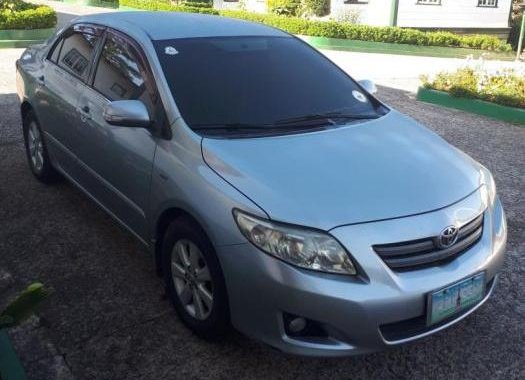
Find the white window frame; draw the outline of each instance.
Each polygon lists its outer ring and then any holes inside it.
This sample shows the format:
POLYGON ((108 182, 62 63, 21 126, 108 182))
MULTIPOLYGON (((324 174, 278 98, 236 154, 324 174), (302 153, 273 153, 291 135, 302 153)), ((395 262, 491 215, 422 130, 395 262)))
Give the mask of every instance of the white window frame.
POLYGON ((478 0, 478 7, 493 8, 497 8, 498 6, 498 0, 478 0))
POLYGON ((441 0, 417 0, 417 5, 441 5, 441 0))

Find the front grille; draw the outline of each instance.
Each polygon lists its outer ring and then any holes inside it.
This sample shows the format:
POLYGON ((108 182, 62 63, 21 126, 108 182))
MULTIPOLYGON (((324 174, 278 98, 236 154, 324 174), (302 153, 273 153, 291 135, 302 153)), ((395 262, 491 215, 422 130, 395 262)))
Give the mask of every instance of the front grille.
POLYGON ((484 218, 483 213, 460 228, 456 242, 451 246, 447 248, 440 248, 437 242, 439 237, 431 237, 423 239, 402 242, 398 243, 378 245, 373 246, 374 251, 378 254, 389 267, 396 270, 405 270, 412 269, 416 267, 435 265, 453 259, 466 251, 478 242, 483 233, 483 222, 484 218))
MULTIPOLYGON (((478 302, 470 307, 444 320, 429 326, 427 323, 427 318, 426 314, 410 319, 382 325, 379 328, 381 333, 386 341, 393 342, 400 341, 406 339, 413 338, 439 328, 457 319, 466 314, 479 305, 478 302)), ((495 278, 492 278, 486 285, 485 292, 483 300, 490 294, 495 284, 495 278)))

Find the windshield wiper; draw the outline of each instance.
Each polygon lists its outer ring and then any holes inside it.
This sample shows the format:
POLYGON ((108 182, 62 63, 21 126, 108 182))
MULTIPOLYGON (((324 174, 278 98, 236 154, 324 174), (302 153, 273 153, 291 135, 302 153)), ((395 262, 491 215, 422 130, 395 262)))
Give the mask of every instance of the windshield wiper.
POLYGON ((299 131, 317 130, 322 127, 318 125, 314 126, 304 125, 303 128, 299 128, 295 125, 286 125, 264 124, 230 123, 212 123, 208 124, 194 124, 191 126, 193 130, 223 131, 232 132, 255 132, 263 134, 267 133, 287 131, 288 132, 292 130, 299 131))
POLYGON ((190 127, 195 130, 226 130, 224 129, 237 131, 242 130, 264 130, 269 126, 266 124, 259 124, 237 123, 210 123, 208 124, 194 124, 190 127))
POLYGON ((276 121, 274 125, 290 125, 313 121, 325 121, 332 125, 338 124, 333 120, 336 119, 359 120, 377 119, 381 116, 377 114, 350 114, 338 112, 327 112, 329 113, 312 114, 282 119, 276 121))
POLYGON ((245 132, 262 134, 280 132, 288 132, 292 130, 296 132, 312 131, 326 128, 338 124, 334 120, 340 119, 351 120, 361 120, 376 119, 381 116, 377 114, 350 114, 339 112, 330 112, 319 114, 312 114, 296 117, 281 119, 272 124, 259 124, 241 123, 237 122, 233 123, 210 123, 194 124, 190 126, 194 130, 203 130, 212 131, 216 133, 224 131, 240 133, 245 132))

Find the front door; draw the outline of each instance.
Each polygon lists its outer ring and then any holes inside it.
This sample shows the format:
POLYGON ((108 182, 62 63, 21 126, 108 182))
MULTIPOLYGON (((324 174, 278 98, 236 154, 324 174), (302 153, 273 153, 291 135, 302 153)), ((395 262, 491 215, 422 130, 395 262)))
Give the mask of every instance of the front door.
POLYGON ((81 112, 81 122, 77 125, 78 136, 82 140, 77 150, 83 167, 80 184, 85 188, 115 216, 143 240, 147 240, 146 213, 148 207, 151 171, 158 139, 152 131, 144 128, 122 127, 108 124, 103 117, 104 108, 109 102, 117 100, 140 100, 147 106, 151 118, 155 119, 161 107, 147 64, 135 46, 124 36, 108 32, 92 79, 92 86, 85 85, 78 101, 81 112))

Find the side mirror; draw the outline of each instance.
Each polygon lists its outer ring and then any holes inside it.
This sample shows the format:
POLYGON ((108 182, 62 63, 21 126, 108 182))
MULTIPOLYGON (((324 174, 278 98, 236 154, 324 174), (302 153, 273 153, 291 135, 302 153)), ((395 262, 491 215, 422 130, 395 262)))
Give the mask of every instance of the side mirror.
POLYGON ((371 94, 373 94, 377 93, 377 88, 374 82, 370 80, 366 79, 358 81, 358 82, 365 90, 371 94))
POLYGON ((133 127, 139 127, 148 128, 151 124, 151 122, 147 108, 140 100, 120 100, 118 101, 113 101, 106 106, 103 112, 103 117, 110 125, 133 127))

